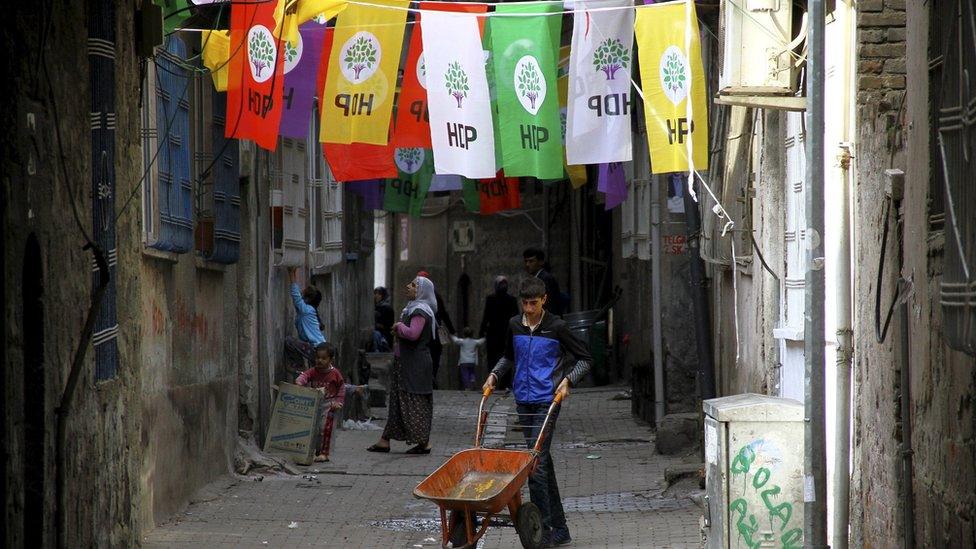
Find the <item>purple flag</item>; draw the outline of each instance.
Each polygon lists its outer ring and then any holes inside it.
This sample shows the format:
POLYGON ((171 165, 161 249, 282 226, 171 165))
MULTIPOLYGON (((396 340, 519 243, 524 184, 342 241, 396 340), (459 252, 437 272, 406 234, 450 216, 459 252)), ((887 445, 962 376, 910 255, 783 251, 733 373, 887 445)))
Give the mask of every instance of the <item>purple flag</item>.
POLYGON ((364 198, 364 210, 377 210, 382 209, 383 203, 383 180, 374 179, 368 180, 354 181, 343 183, 351 192, 364 198))
POLYGON ((462 190, 462 177, 458 175, 449 175, 435 174, 432 179, 432 180, 429 192, 462 190))
POLYGON ((605 163, 599 165, 598 181, 598 191, 602 192, 606 195, 605 210, 613 209, 627 199, 628 191, 623 167, 623 163, 616 162, 614 163, 605 163))
POLYGON ((323 41, 326 27, 317 23, 313 20, 300 26, 297 48, 286 42, 281 45, 284 52, 284 71, 283 108, 279 132, 281 136, 302 139, 308 137, 311 114, 323 41))

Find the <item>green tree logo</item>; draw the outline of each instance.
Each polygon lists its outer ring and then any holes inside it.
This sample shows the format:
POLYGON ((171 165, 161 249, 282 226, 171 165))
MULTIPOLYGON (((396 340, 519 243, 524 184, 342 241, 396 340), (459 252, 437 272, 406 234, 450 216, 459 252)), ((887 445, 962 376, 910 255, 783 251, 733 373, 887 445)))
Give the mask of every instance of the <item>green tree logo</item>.
POLYGON ((416 70, 416 76, 421 87, 426 90, 427 89, 426 76, 426 63, 424 55, 422 51, 418 59, 416 70))
POLYGON ((412 174, 418 172, 425 159, 425 151, 421 148, 397 148, 395 155, 395 162, 399 170, 407 174, 412 174))
POLYGON ((275 64, 277 56, 277 49, 273 38, 270 31, 265 27, 261 25, 257 25, 249 29, 247 43, 247 51, 249 64, 252 74, 253 79, 259 83, 267 81, 275 71, 273 69, 269 71, 264 70, 271 67, 275 64))
POLYGON ((284 73, 287 74, 296 67, 301 59, 303 52, 303 41, 300 33, 298 39, 295 45, 292 45, 289 41, 284 41, 284 73))
POLYGON ((593 59, 594 70, 601 71, 605 73, 607 80, 614 80, 617 71, 628 67, 630 60, 630 53, 629 48, 625 47, 619 39, 613 38, 608 38, 601 43, 594 52, 593 59))
POLYGON ((683 101, 688 94, 688 81, 690 77, 687 59, 679 48, 672 45, 665 50, 660 59, 660 76, 662 88, 665 94, 672 103, 677 105, 683 101))
POLYGON ((364 31, 360 31, 353 35, 342 47, 341 66, 344 76, 351 82, 355 83, 366 80, 371 77, 378 67, 381 53, 378 39, 371 33, 364 31))
POLYGON ((456 99, 458 108, 462 108, 462 100, 467 97, 470 90, 468 77, 458 60, 449 64, 447 72, 445 75, 447 92, 456 99))
POLYGON ((536 58, 530 55, 525 55, 516 63, 514 77, 515 90, 518 98, 523 107, 532 115, 536 115, 544 102, 547 88, 545 78, 536 58))

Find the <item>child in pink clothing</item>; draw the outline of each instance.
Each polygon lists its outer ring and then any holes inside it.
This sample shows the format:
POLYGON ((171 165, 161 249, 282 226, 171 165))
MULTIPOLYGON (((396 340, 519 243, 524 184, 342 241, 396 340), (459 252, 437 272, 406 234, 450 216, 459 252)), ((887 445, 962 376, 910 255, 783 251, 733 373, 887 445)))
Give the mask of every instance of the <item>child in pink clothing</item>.
POLYGON ((333 365, 335 349, 330 343, 320 343, 315 350, 315 366, 299 375, 296 384, 318 390, 322 392, 327 402, 327 415, 323 425, 322 439, 318 453, 315 458, 315 462, 328 462, 335 419, 335 412, 343 408, 345 396, 345 384, 341 373, 333 365))

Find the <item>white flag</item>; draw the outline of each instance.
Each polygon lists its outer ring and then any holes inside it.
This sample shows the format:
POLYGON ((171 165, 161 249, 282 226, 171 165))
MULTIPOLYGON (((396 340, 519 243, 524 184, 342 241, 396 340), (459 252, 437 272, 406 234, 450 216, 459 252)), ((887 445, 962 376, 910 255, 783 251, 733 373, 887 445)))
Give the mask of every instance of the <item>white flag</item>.
MULTIPOLYGON (((570 58, 566 143, 567 163, 571 165, 632 161, 631 114, 634 103, 631 87, 631 73, 634 63, 633 41, 634 9, 621 9, 595 12, 579 11, 575 12, 570 58)), ((618 6, 633 6, 633 0, 576 0, 575 7, 579 10, 618 6)))
POLYGON ((484 55, 477 18, 474 14, 441 12, 429 10, 424 12, 421 22, 422 35, 426 65, 426 79, 428 94, 428 107, 436 173, 461 175, 474 179, 487 179, 496 177, 494 134, 484 55))
POLYGON ((463 190, 462 177, 458 175, 435 174, 432 179, 431 185, 429 191, 430 192, 448 191, 463 190))

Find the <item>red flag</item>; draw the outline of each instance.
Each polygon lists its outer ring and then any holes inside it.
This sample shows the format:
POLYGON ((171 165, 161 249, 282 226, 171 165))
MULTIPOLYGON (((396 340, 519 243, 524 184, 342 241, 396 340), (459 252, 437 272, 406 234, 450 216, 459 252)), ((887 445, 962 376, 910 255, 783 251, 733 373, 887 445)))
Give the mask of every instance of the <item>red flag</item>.
POLYGON ((276 150, 278 130, 282 111, 283 67, 283 42, 273 36, 275 3, 261 0, 241 0, 233 3, 231 17, 231 59, 229 67, 225 136, 229 138, 250 139, 263 148, 272 151, 276 150))
POLYGON ((387 145, 375 145, 360 143, 345 144, 323 143, 323 152, 335 179, 340 182, 355 181, 370 179, 379 179, 396 178, 398 173, 394 160, 394 152, 395 146, 391 143, 387 145))
POLYGON ((486 215, 511 209, 516 209, 520 207, 519 178, 515 177, 505 178, 503 172, 499 171, 495 179, 478 180, 478 186, 480 198, 480 214, 486 215))
MULTIPOLYGON (((421 15, 417 13, 416 22, 413 27, 400 93, 397 103, 396 121, 393 140, 398 148, 431 148, 430 127, 427 106, 427 92, 425 80, 425 67, 422 54, 423 48, 419 24, 421 15)), ((458 12, 483 13, 487 10, 487 5, 474 5, 436 2, 420 2, 420 9, 458 12)), ((483 30, 484 18, 479 18, 479 25, 483 30)))
MULTIPOLYGON (((323 40, 320 61, 318 71, 315 95, 321 103, 323 93, 334 36, 334 27, 327 27, 325 30, 326 33, 323 40)), ((320 107, 319 112, 322 112, 320 107)))

